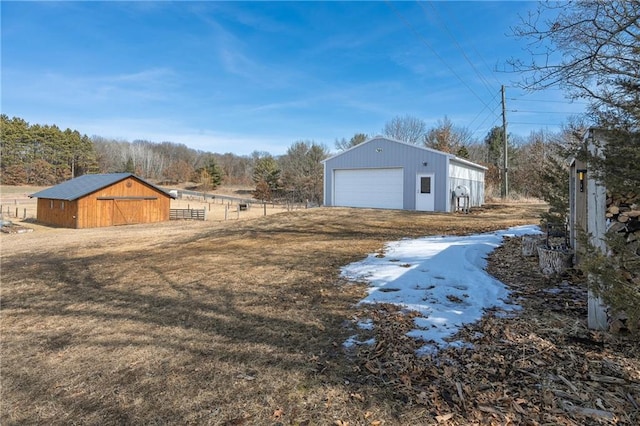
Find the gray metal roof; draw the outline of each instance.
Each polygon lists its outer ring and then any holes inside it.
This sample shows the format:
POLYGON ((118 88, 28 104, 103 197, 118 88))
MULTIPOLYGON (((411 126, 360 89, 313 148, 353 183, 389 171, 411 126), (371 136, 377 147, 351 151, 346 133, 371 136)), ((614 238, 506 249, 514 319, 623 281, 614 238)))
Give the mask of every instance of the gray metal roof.
POLYGON ((456 155, 431 148, 414 144, 383 136, 376 136, 365 141, 357 145, 351 147, 344 151, 335 154, 321 161, 322 163, 326 163, 334 158, 339 157, 352 150, 359 150, 364 145, 377 140, 386 140, 395 143, 408 146, 415 149, 442 155, 466 165, 486 170, 488 170, 488 168, 484 166, 456 156, 456 155))
POLYGON ((31 198, 39 198, 56 199, 72 201, 123 180, 131 176, 150 186, 151 186, 173 198, 175 198, 166 191, 151 184, 136 176, 131 173, 112 173, 110 174, 89 174, 78 177, 49 188, 30 195, 31 198))

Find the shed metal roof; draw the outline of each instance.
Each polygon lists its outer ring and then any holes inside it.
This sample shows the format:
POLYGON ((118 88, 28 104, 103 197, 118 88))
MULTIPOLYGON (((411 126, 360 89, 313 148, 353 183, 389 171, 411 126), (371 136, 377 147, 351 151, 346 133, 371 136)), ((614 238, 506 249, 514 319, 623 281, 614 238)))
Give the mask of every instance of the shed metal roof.
POLYGON ((326 163, 335 158, 343 155, 349 151, 361 149, 366 144, 371 143, 374 141, 383 139, 399 144, 408 146, 419 150, 431 152, 448 157, 453 160, 465 165, 478 168, 486 171, 489 168, 462 158, 450 153, 448 153, 431 148, 417 145, 391 138, 382 136, 376 136, 365 141, 357 145, 351 147, 344 151, 335 154, 323 160, 322 163, 326 163))
POLYGON ((156 186, 147 182, 131 173, 113 173, 109 174, 89 174, 78 177, 49 188, 30 195, 31 198, 42 198, 72 201, 118 182, 123 180, 129 177, 133 177, 146 184, 153 187, 171 197, 174 198, 171 194, 156 186))

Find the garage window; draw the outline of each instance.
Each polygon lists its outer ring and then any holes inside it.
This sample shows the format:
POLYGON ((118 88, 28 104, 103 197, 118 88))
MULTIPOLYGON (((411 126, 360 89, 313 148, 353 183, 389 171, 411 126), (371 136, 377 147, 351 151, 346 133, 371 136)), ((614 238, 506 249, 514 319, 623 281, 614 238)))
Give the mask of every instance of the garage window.
POLYGON ((421 177, 420 184, 420 192, 423 194, 430 194, 431 192, 431 179, 430 175, 425 177, 421 177))

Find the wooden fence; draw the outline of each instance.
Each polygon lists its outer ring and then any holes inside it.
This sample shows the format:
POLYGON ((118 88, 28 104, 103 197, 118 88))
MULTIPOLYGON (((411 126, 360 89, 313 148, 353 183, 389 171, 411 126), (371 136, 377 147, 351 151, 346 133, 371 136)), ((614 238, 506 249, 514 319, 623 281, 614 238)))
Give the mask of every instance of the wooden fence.
POLYGON ((205 209, 170 209, 170 220, 186 219, 187 220, 206 220, 206 216, 205 209))

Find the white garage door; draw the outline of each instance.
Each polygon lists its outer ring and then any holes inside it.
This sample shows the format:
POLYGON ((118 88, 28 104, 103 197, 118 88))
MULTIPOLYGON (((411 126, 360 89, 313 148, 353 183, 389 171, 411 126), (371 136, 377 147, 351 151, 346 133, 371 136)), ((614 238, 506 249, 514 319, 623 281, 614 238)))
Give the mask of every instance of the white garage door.
POLYGON ((334 171, 334 206, 361 207, 396 209, 403 209, 403 168, 380 168, 378 169, 350 169, 334 171))

